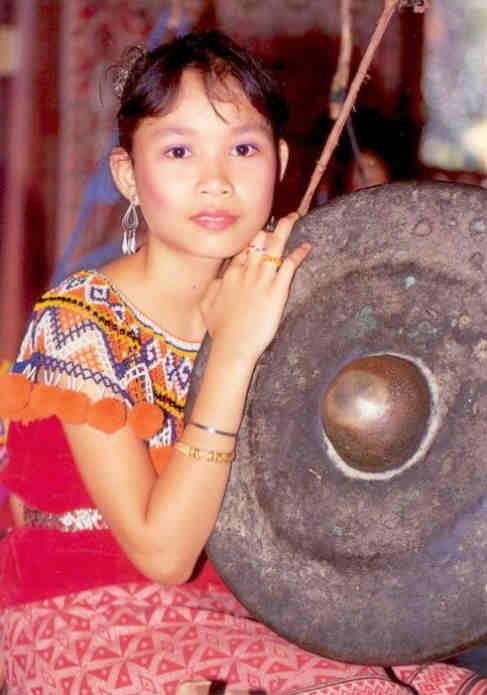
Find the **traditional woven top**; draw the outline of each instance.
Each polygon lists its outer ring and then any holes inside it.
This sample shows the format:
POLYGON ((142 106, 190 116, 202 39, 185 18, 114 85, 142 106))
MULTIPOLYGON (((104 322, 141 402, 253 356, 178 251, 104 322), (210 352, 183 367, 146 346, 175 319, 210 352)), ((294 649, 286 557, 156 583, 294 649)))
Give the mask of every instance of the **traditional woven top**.
POLYGON ((17 375, 17 381, 10 376, 0 379, 0 415, 25 422, 53 415, 71 424, 86 422, 106 432, 114 431, 128 422, 137 434, 147 440, 155 466, 160 469, 163 449, 173 444, 181 436, 183 425, 183 410, 189 386, 192 368, 200 344, 179 339, 162 330, 141 313, 98 271, 79 271, 43 296, 37 303, 12 372, 17 375), (85 381, 94 384, 99 398, 92 402, 83 397, 73 398, 73 393, 83 393, 85 381))
POLYGON ((83 381, 93 381, 99 388, 101 398, 109 395, 122 399, 129 408, 142 400, 158 405, 165 415, 163 428, 149 440, 150 446, 166 446, 174 443, 181 431, 183 410, 189 385, 192 367, 200 344, 181 340, 163 331, 142 314, 98 271, 79 271, 43 296, 35 306, 32 319, 24 339, 13 371, 36 379, 42 372, 44 382, 56 385, 56 379, 63 374, 71 381, 74 389, 80 388, 83 381))

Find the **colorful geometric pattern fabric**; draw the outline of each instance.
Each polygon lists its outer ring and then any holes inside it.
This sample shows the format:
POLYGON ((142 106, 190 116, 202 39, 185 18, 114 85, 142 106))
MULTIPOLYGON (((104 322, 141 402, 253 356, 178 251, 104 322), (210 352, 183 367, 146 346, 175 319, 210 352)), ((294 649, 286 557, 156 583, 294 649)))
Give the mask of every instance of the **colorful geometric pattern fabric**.
POLYGON ((453 693, 460 695, 485 695, 487 691, 487 681, 480 676, 467 670, 454 668, 442 663, 434 663, 426 665, 410 666, 401 666, 394 669, 397 676, 406 684, 414 686, 421 693, 429 693, 436 695, 449 695, 453 693))
POLYGON ((84 381, 97 385, 100 399, 107 396, 121 398, 129 407, 143 400, 158 405, 164 413, 164 423, 159 432, 148 441, 150 447, 159 447, 172 445, 181 434, 183 426, 183 410, 189 386, 193 366, 199 344, 181 340, 163 331, 142 314, 98 271, 81 271, 70 276, 57 287, 44 295, 36 304, 13 371, 21 373, 34 380, 75 389, 82 389, 84 381))
MULTIPOLYGON (((124 586, 112 586, 47 600, 7 610, 4 617, 4 655, 6 659, 9 695, 58 695, 65 693, 80 695, 173 695, 182 681, 205 679, 212 681, 221 680, 240 688, 262 689, 269 695, 372 695, 406 695, 410 690, 390 680, 383 668, 340 663, 310 654, 286 642, 264 626, 251 619, 239 603, 229 594, 216 590, 204 591, 179 587, 129 584, 124 586)), ((487 695, 487 682, 466 670, 443 664, 396 668, 404 682, 412 682, 421 695, 487 695)))

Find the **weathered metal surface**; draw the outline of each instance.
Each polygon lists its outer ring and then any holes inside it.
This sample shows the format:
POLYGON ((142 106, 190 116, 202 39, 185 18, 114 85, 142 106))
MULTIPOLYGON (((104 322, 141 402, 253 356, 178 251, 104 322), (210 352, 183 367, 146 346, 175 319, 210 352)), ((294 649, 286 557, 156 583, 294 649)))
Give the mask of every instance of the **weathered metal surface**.
MULTIPOLYGON (((296 644, 314 652, 349 662, 385 664, 420 662, 457 653, 487 636, 487 465, 485 461, 487 398, 487 191, 477 187, 426 183, 392 185, 360 191, 312 212, 296 225, 292 243, 310 238, 314 250, 297 275, 278 335, 258 364, 250 391, 236 459, 217 524, 208 546, 209 554, 227 584, 256 617, 296 644), (434 409, 418 451, 402 466, 386 473, 362 473, 334 456, 323 435, 322 414, 323 396, 342 367, 358 358, 383 352, 403 356, 416 362, 427 376, 434 409)), ((192 380, 196 391, 208 348, 202 351, 192 380)))

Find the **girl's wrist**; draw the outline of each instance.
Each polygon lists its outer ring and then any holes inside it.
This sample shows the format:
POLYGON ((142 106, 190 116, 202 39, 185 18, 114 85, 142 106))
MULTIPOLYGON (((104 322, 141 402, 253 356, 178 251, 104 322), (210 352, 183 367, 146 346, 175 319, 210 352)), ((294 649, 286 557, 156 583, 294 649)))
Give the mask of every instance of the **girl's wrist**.
POLYGON ((214 360, 232 371, 248 371, 251 375, 259 359, 260 355, 254 355, 247 352, 243 349, 233 349, 229 350, 224 344, 214 341, 210 350, 209 361, 214 360))
MULTIPOLYGON (((247 390, 251 380, 255 365, 255 361, 250 359, 245 355, 228 354, 228 350, 220 350, 218 344, 213 344, 210 350, 196 400, 191 415, 192 420, 206 424, 226 432, 238 432, 243 412, 247 390)), ((201 442, 211 439, 217 439, 226 445, 234 446, 234 440, 221 434, 208 435, 210 433, 191 427, 191 439, 197 440, 201 442)))

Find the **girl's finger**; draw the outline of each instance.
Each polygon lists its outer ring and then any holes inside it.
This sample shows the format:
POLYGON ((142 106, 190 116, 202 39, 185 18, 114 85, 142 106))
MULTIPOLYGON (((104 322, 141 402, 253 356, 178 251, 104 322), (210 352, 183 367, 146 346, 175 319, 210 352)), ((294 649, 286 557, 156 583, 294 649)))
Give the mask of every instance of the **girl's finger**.
POLYGON ((276 285, 284 290, 288 291, 291 282, 296 271, 308 255, 311 249, 311 244, 308 242, 303 242, 288 255, 283 260, 276 277, 276 285))
POLYGON ((247 248, 247 264, 250 269, 255 269, 261 265, 263 254, 267 252, 266 246, 265 245, 268 234, 263 231, 259 231, 255 236, 247 248))
POLYGON ((248 247, 245 247, 245 248, 233 257, 228 267, 236 267, 241 266, 246 264, 248 255, 248 247))
POLYGON ((250 256, 254 253, 257 253, 262 250, 263 251, 265 244, 265 232, 261 230, 254 236, 248 245, 243 248, 240 252, 233 257, 229 266, 235 268, 247 264, 250 256))
POLYGON ((278 256, 282 256, 286 245, 294 225, 301 216, 296 212, 292 212, 279 220, 273 233, 267 234, 266 245, 266 252, 272 255, 278 256))
POLYGON ((259 230, 255 235, 251 241, 250 240, 249 247, 265 248, 267 238, 269 234, 263 230, 259 230))

